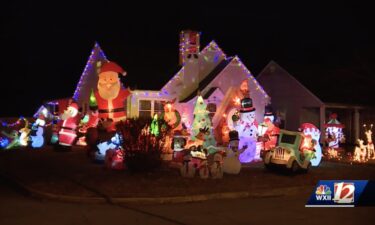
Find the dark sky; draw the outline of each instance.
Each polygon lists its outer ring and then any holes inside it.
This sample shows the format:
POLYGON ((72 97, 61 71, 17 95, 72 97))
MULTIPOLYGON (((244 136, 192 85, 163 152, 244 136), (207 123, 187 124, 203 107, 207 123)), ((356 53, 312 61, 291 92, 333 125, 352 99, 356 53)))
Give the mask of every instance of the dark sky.
POLYGON ((109 59, 117 62, 128 71, 125 86, 151 87, 155 85, 159 86, 167 80, 176 70, 178 62, 178 33, 184 29, 195 29, 202 32, 202 47, 214 39, 228 55, 238 55, 255 76, 270 60, 274 60, 287 69, 306 77, 314 73, 315 79, 324 79, 324 73, 338 69, 361 68, 363 76, 373 79, 375 62, 374 51, 374 36, 371 32, 374 28, 371 7, 358 4, 317 5, 311 3, 293 4, 274 4, 267 1, 267 4, 244 4, 234 1, 223 4, 203 4, 196 1, 184 1, 183 5, 151 5, 144 3, 140 6, 92 2, 88 4, 77 3, 70 5, 64 1, 58 1, 62 3, 50 3, 18 2, 2 7, 0 36, 2 55, 0 71, 2 79, 0 91, 0 116, 27 116, 32 114, 44 100, 72 96, 75 88, 95 41, 99 43, 109 59), (146 76, 156 77, 153 82, 143 83, 146 76))

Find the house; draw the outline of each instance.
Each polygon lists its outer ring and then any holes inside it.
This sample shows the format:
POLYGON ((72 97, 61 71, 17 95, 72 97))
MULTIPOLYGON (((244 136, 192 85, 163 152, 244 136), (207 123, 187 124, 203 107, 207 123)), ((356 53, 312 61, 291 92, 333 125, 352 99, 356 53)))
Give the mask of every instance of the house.
MULTIPOLYGON (((128 117, 132 118, 141 117, 151 117, 156 113, 162 113, 164 109, 163 106, 164 102, 175 100, 175 107, 180 113, 182 122, 189 128, 193 120, 194 105, 196 101, 198 92, 200 92, 208 106, 214 127, 220 138, 222 130, 220 127, 226 120, 225 116, 232 109, 239 106, 234 103, 234 99, 240 97, 240 84, 246 83, 256 111, 256 119, 263 122, 264 108, 270 102, 270 98, 251 73, 241 61, 238 56, 228 57, 215 41, 211 41, 206 47, 200 50, 200 33, 188 30, 181 32, 179 50, 180 68, 165 85, 155 90, 144 90, 140 89, 132 90, 132 94, 128 98, 126 104, 126 109, 128 117)), ((79 80, 74 93, 73 98, 85 113, 88 109, 91 90, 97 90, 98 75, 97 74, 97 63, 106 61, 108 60, 98 43, 95 43, 82 74, 79 80)), ((52 101, 56 105, 66 106, 67 99, 52 101)), ((60 115, 66 107, 54 107, 60 115)))
MULTIPOLYGON (((212 115, 212 122, 218 138, 222 135, 220 127, 226 114, 236 105, 232 102, 239 95, 241 83, 246 82, 256 111, 256 119, 263 122, 264 108, 270 102, 270 98, 251 73, 241 61, 238 56, 231 57, 227 56, 215 41, 210 42, 203 50, 199 51, 199 48, 192 48, 196 51, 194 53, 184 50, 191 48, 188 43, 186 47, 181 47, 191 35, 191 31, 185 31, 180 34, 187 37, 179 39, 184 43, 180 43, 180 62, 182 61, 180 70, 163 86, 156 90, 134 90, 132 95, 128 98, 127 111, 129 117, 148 117, 163 110, 162 104, 166 101, 176 99, 175 108, 180 112, 182 120, 188 128, 193 120, 193 113, 198 91, 200 92, 207 104, 209 110, 212 115)), ((199 43, 199 40, 194 40, 193 43, 199 43)), ((198 33, 194 38, 200 38, 198 33)))
MULTIPOLYGON (((320 80, 313 76, 305 76, 298 79, 272 60, 265 67, 256 77, 259 82, 272 99, 272 106, 282 121, 283 128, 290 130, 297 130, 302 123, 309 122, 315 124, 322 131, 331 113, 337 113, 339 117, 339 121, 345 125, 344 133, 348 143, 354 143, 359 137, 363 138, 362 124, 371 123, 375 120, 375 109, 362 100, 366 96, 362 93, 356 97, 356 91, 360 90, 361 86, 355 86, 354 75, 341 76, 351 81, 345 86, 343 81, 335 81, 334 76, 324 75, 320 80)), ((344 75, 342 70, 339 75, 344 75)))

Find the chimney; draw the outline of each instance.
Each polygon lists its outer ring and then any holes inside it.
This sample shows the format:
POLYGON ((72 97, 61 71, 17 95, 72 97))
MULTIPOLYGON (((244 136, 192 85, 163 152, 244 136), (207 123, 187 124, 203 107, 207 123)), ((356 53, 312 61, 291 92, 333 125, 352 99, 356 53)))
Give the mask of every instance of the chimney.
POLYGON ((189 59, 198 59, 198 54, 200 50, 200 32, 196 31, 188 30, 182 30, 180 34, 179 55, 179 65, 182 66, 184 65, 186 60, 189 59))

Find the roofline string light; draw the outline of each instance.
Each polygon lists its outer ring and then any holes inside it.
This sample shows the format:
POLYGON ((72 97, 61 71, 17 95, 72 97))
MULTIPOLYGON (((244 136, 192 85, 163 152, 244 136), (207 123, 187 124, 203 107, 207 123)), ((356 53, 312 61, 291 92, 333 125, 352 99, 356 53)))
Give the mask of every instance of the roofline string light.
POLYGON ((256 79, 254 77, 241 60, 237 55, 233 59, 238 61, 238 63, 237 65, 247 74, 248 78, 248 80, 251 80, 256 86, 256 90, 260 90, 263 94, 265 98, 269 99, 269 96, 267 94, 256 79))
POLYGON ((80 77, 80 79, 76 87, 75 91, 73 95, 73 99, 77 101, 79 97, 79 92, 81 88, 83 85, 82 83, 85 78, 88 74, 88 72, 92 69, 93 63, 98 59, 94 56, 99 56, 99 58, 104 58, 104 60, 108 61, 108 60, 103 51, 97 42, 95 42, 95 44, 92 50, 85 67, 83 72, 80 77), (98 52, 98 54, 94 54, 97 52, 98 52))

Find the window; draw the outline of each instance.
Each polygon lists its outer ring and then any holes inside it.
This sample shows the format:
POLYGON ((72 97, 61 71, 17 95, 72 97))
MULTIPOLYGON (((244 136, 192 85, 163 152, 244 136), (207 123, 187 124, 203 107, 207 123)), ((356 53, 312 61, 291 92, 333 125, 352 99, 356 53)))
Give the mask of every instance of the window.
POLYGON ((163 111, 164 113, 164 101, 152 100, 139 100, 139 118, 150 118, 156 113, 160 116, 163 111))
POLYGON ((294 135, 282 134, 281 143, 292 144, 294 144, 296 139, 296 135, 294 135))
POLYGON ((159 117, 163 111, 164 113, 164 106, 165 102, 163 101, 156 101, 155 99, 154 104, 154 112, 153 114, 157 113, 158 115, 159 117))
POLYGON ((210 103, 207 105, 207 109, 209 112, 209 117, 212 119, 214 116, 216 112, 217 108, 215 103, 210 103))
POLYGON ((150 118, 151 116, 152 109, 151 105, 151 101, 147 100, 140 100, 139 103, 139 118, 150 118))

